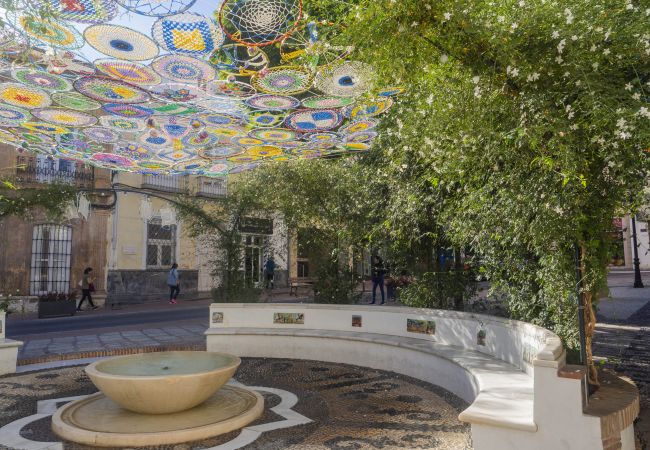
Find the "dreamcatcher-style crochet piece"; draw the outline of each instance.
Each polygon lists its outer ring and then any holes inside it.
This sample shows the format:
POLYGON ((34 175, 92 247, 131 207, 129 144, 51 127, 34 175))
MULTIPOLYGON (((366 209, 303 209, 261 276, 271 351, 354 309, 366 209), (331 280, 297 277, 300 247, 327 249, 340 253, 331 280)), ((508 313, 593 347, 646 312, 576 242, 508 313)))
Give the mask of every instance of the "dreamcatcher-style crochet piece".
POLYGON ((224 45, 213 51, 209 58, 208 62, 217 69, 229 76, 248 77, 266 69, 269 65, 269 58, 263 50, 257 47, 250 47, 243 44, 236 43, 224 45))
POLYGON ((150 90, 153 96, 163 101, 168 101, 182 103, 192 102, 205 96, 205 92, 197 87, 181 83, 164 83, 151 87, 150 90))
POLYGON ((109 168, 115 170, 123 170, 132 167, 135 163, 132 159, 122 156, 110 153, 96 153, 91 156, 91 160, 106 168, 109 168))
POLYGON ((160 158, 165 161, 169 161, 173 163, 176 163, 193 159, 197 157, 196 153, 188 151, 187 149, 183 149, 179 150, 174 150, 164 151, 158 154, 160 158))
POLYGON ((255 89, 249 84, 241 82, 224 80, 219 80, 208 83, 206 90, 210 95, 221 97, 231 97, 241 99, 248 98, 256 94, 255 89))
POLYGON ((134 132, 141 131, 145 129, 145 122, 140 119, 135 119, 122 117, 110 116, 103 116, 99 119, 102 126, 115 130, 119 132, 134 132))
POLYGON ((313 78, 312 72, 307 68, 299 66, 279 66, 268 70, 262 73, 255 74, 251 78, 251 83, 254 88, 261 92, 272 94, 291 95, 299 94, 305 92, 311 87, 313 78))
POLYGON ((135 143, 130 143, 122 142, 114 147, 114 153, 121 156, 128 158, 133 161, 137 161, 148 160, 152 159, 154 155, 152 151, 146 147, 142 145, 135 143))
POLYGON ((385 97, 390 97, 394 96, 399 95, 405 92, 405 88, 399 87, 391 87, 380 90, 377 94, 378 96, 385 97))
POLYGON ((209 114, 201 115, 199 119, 207 124, 215 125, 220 126, 230 126, 241 125, 246 122, 240 117, 233 115, 224 113, 222 114, 209 114))
POLYGON ((154 58, 158 55, 159 49, 155 42, 145 35, 129 28, 117 25, 100 24, 88 27, 84 33, 84 37, 91 46, 102 53, 115 58, 133 61, 142 61, 154 58))
POLYGON ((101 143, 114 143, 118 141, 121 135, 114 130, 104 127, 90 127, 83 130, 82 133, 89 140, 101 143))
POLYGON ((131 84, 147 86, 156 85, 162 81, 161 76, 149 67, 137 62, 133 61, 113 59, 101 59, 94 62, 96 69, 108 76, 131 84))
POLYGON ((313 97, 308 97, 302 100, 302 104, 305 108, 316 109, 320 109, 341 108, 353 104, 356 99, 349 97, 325 96, 311 96, 313 97))
POLYGON ((43 0, 39 2, 43 6, 47 5, 52 9, 57 18, 74 22, 95 24, 106 22, 112 20, 117 14, 117 9, 113 0, 43 0))
POLYGON ((75 89, 80 93, 100 102, 127 104, 134 104, 146 102, 150 100, 150 95, 145 91, 133 85, 107 77, 90 76, 77 79, 74 83, 75 89))
POLYGON ((371 87, 372 81, 372 70, 370 66, 364 63, 355 61, 353 62, 347 62, 329 67, 319 71, 314 81, 314 87, 326 94, 331 96, 350 97, 357 97, 365 93, 371 87))
POLYGON ((12 75, 14 79, 28 86, 34 87, 51 91, 67 91, 72 89, 72 84, 66 79, 60 76, 41 71, 30 69, 22 68, 13 71, 12 75))
POLYGON ((366 101, 353 106, 348 107, 344 109, 344 114, 354 120, 360 120, 380 115, 389 109, 394 103, 391 97, 382 97, 381 99, 366 101))
POLYGON ((40 108, 50 106, 51 102, 50 96, 44 90, 37 88, 29 87, 19 83, 4 83, 0 85, 0 100, 11 105, 30 109, 35 108, 40 108))
POLYGON ((137 161, 136 166, 140 172, 145 173, 150 173, 154 174, 161 173, 168 173, 171 168, 171 164, 159 161, 137 161))
POLYGON ((286 118, 285 123, 289 128, 299 131, 306 132, 322 131, 331 130, 339 126, 343 119, 342 115, 336 110, 300 110, 291 114, 286 118))
POLYGON ((55 51, 51 52, 46 52, 40 55, 36 58, 36 62, 45 66, 48 73, 60 75, 66 73, 76 75, 93 75, 95 72, 94 68, 84 62, 79 61, 74 53, 70 51, 55 51))
POLYGON ((207 167, 204 172, 204 175, 214 177, 222 177, 227 175, 230 169, 230 165, 225 162, 221 162, 216 164, 212 164, 207 167))
POLYGON ((263 163, 261 162, 248 162, 246 163, 237 165, 231 169, 230 168, 229 174, 235 174, 253 170, 258 167, 263 163))
POLYGON ((214 147, 204 148, 199 150, 199 156, 210 160, 217 159, 221 159, 231 157, 240 154, 244 152, 244 148, 240 147, 236 145, 219 145, 214 147))
POLYGON ((273 128, 271 129, 256 129, 249 132, 249 137, 267 142, 277 142, 290 141, 296 139, 299 135, 294 131, 286 129, 273 128))
POLYGON ((246 136, 242 136, 244 137, 236 137, 231 139, 231 143, 244 147, 248 147, 262 145, 264 144, 264 141, 262 140, 246 136))
POLYGON ((200 132, 198 133, 192 133, 184 137, 181 142, 185 146, 199 148, 207 147, 208 146, 212 146, 220 142, 218 137, 210 134, 206 132, 200 132))
POLYGON ((51 95, 52 100, 59 105, 65 108, 81 111, 90 111, 98 109, 102 106, 100 103, 85 96, 85 95, 75 92, 58 92, 51 95))
POLYGON ((54 124, 61 125, 68 127, 87 127, 96 124, 98 119, 94 116, 83 112, 71 110, 64 108, 45 108, 41 109, 34 109, 31 111, 34 116, 35 117, 43 121, 54 124))
POLYGON ((139 119, 143 119, 147 118, 153 114, 153 110, 152 110, 141 105, 117 104, 112 104, 108 103, 110 104, 105 104, 102 108, 104 111, 112 115, 124 117, 129 118, 139 119))
POLYGON ((250 147, 245 151, 244 156, 249 156, 257 158, 267 158, 282 155, 284 151, 280 147, 272 145, 262 145, 260 146, 250 147))
POLYGON ((114 0, 126 9, 135 13, 147 16, 161 17, 181 13, 190 8, 197 0, 114 0))
POLYGON ((224 39, 223 33, 219 27, 211 20, 201 15, 188 12, 162 17, 153 24, 152 31, 152 35, 161 47, 170 52, 199 56, 205 56, 209 55, 216 49, 220 47, 224 39))
POLYGON ((219 22, 223 30, 232 40, 252 47, 261 46, 267 46, 280 41, 294 31, 297 27, 302 14, 302 0, 224 0, 219 13, 219 22))
POLYGON ((282 123, 285 118, 285 114, 281 112, 263 111, 252 111, 248 116, 248 121, 252 126, 259 127, 274 127, 282 123))
POLYGON ((348 143, 352 142, 353 143, 361 143, 370 141, 374 139, 377 135, 377 133, 372 131, 361 131, 354 133, 350 134, 345 137, 345 142, 348 143))
POLYGON ((46 134, 67 134, 71 132, 70 129, 45 122, 25 122, 20 125, 24 128, 33 131, 46 134))
POLYGON ((250 98, 245 101, 246 105, 254 109, 267 110, 287 110, 294 109, 300 106, 300 100, 293 97, 270 94, 259 94, 250 98))
POLYGON ((191 105, 183 104, 172 103, 162 102, 151 102, 146 105, 156 113, 154 114, 163 115, 171 115, 182 116, 189 115, 200 112, 199 108, 197 108, 191 105))
POLYGON ((331 65, 341 62, 352 52, 353 46, 332 45, 327 38, 341 30, 339 25, 323 21, 319 22, 311 21, 302 25, 292 33, 284 38, 280 44, 280 52, 281 60, 286 63, 299 64, 307 65, 314 68, 318 66, 322 68, 331 65))
POLYGON ((206 169, 210 166, 210 162, 204 159, 197 158, 177 163, 173 166, 173 170, 182 173, 187 173, 197 175, 203 174, 206 169))
POLYGON ((31 120, 31 114, 26 110, 18 107, 0 104, 0 126, 7 126, 12 127, 20 125, 23 122, 31 120))
POLYGON ((84 44, 83 37, 78 33, 74 27, 70 26, 33 15, 19 15, 15 13, 9 13, 7 17, 15 26, 24 31, 27 36, 49 46, 66 50, 71 50, 81 48, 84 44))
POLYGON ((203 83, 213 80, 216 75, 214 68, 204 61, 189 56, 181 55, 165 55, 158 58, 151 63, 151 67, 161 76, 169 80, 173 81, 196 84, 203 83))
POLYGON ((345 134, 358 133, 356 132, 368 131, 375 128, 378 124, 378 122, 374 120, 370 119, 364 119, 352 122, 351 122, 344 126, 339 129, 339 132, 345 134))
POLYGON ((319 142, 324 141, 331 141, 340 142, 341 138, 339 134, 331 132, 314 132, 316 133, 311 133, 304 135, 304 138, 309 141, 319 142))

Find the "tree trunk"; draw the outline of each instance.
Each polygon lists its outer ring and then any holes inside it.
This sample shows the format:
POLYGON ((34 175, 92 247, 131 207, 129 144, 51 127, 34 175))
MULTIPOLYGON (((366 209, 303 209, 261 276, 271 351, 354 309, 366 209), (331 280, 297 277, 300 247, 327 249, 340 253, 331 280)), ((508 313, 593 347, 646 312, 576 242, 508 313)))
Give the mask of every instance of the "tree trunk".
MULTIPOLYGON (((593 386, 599 387, 598 372, 593 360, 592 341, 596 323, 596 316, 593 309, 593 292, 589 291, 581 291, 581 295, 584 308, 585 336, 586 343, 585 347, 585 351, 587 359, 586 363, 588 368, 588 383, 593 386)), ((585 256, 587 251, 585 243, 581 241, 580 245, 580 249, 582 257, 580 261, 580 269, 583 275, 583 277, 586 272, 585 256)))
MULTIPOLYGON (((454 275, 455 279, 459 286, 464 284, 466 280, 465 280, 463 272, 463 267, 461 259, 461 252, 459 248, 454 248, 454 268, 455 272, 454 275)), ((464 311, 464 301, 463 297, 464 285, 462 290, 457 285, 457 292, 454 301, 454 310, 459 311, 464 311)))

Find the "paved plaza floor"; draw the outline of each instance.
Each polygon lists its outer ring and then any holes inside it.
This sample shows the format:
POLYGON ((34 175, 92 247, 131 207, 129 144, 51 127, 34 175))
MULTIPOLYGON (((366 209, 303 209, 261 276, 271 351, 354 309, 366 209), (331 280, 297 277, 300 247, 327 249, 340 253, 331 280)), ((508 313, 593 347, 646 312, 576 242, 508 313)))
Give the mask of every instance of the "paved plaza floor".
MULTIPOLYGON (((247 428, 264 424, 265 431, 243 449, 290 450, 409 449, 471 450, 469 426, 458 421, 457 416, 467 405, 457 397, 438 387, 394 373, 339 364, 279 359, 245 358, 236 375, 236 381, 257 390, 265 396, 265 414, 247 428), (291 426, 282 415, 270 410, 292 393, 299 400, 290 408, 305 419, 303 425, 291 426)), ((0 379, 0 443, 19 442, 26 450, 44 450, 62 441, 50 432, 51 412, 34 416, 39 407, 42 412, 48 398, 59 406, 66 401, 60 399, 95 393, 96 389, 79 366, 11 375, 0 379)), ((234 449, 239 432, 233 432, 219 437, 198 442, 149 448, 159 450, 223 450, 234 449)), ((86 446, 64 442, 63 450, 90 450, 86 446)))

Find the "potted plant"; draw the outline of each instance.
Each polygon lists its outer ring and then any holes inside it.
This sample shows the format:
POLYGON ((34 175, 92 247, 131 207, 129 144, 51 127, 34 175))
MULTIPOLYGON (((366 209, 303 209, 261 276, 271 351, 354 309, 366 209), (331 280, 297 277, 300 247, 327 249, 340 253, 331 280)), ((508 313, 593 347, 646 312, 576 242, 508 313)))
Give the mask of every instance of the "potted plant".
POLYGON ((71 316, 75 314, 76 310, 76 303, 77 293, 73 291, 69 293, 62 293, 52 292, 39 296, 38 303, 38 317, 40 318, 55 317, 69 315, 71 316))

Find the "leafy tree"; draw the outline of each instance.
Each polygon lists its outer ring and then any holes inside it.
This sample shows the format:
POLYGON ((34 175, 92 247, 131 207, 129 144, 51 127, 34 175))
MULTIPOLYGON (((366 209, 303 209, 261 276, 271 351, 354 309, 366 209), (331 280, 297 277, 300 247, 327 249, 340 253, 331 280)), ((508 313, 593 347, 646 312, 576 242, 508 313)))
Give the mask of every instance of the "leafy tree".
MULTIPOLYGON (((564 0, 481 2, 471 0, 361 0, 349 7, 342 39, 356 44, 357 57, 372 63, 383 85, 394 83, 405 86, 409 91, 394 108, 382 131, 378 147, 388 160, 379 175, 390 180, 415 167, 422 172, 413 196, 391 195, 388 210, 410 198, 416 204, 409 211, 423 212, 416 203, 439 199, 440 222, 457 246, 469 245, 483 257, 483 267, 495 291, 506 292, 513 316, 555 329, 569 347, 577 347, 574 267, 575 245, 580 249, 582 274, 581 295, 586 307, 588 341, 595 325, 591 301, 605 283, 607 235, 613 216, 636 209, 648 175, 649 110, 648 106, 650 38, 646 28, 650 11, 634 1, 599 0, 595 3, 564 0)), ((324 9, 333 3, 328 0, 316 1, 324 9)), ((597 383, 593 363, 590 382, 597 383)), ((396 189, 408 194, 408 185, 396 189)))

